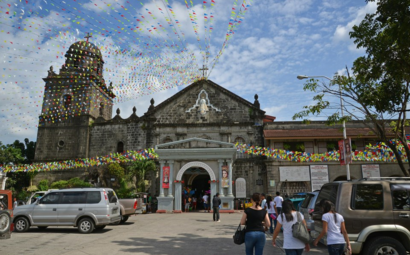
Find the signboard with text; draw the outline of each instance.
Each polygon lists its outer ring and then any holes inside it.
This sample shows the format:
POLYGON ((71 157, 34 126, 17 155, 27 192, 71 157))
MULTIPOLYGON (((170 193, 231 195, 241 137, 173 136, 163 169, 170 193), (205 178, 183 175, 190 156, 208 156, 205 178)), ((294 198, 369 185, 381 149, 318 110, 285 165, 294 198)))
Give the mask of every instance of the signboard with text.
POLYGON ((362 165, 362 177, 365 178, 376 177, 380 177, 380 169, 378 164, 370 164, 366 165, 362 165))
POLYGON ((280 181, 282 182, 286 181, 289 182, 293 182, 310 181, 309 166, 295 166, 291 167, 279 167, 280 175, 280 181))
POLYGON ((312 191, 318 190, 322 189, 321 188, 324 184, 329 182, 328 165, 312 165, 310 166, 311 176, 311 183, 312 191))
POLYGON ((237 178, 235 182, 236 196, 236 198, 246 198, 246 180, 243 178, 237 178))

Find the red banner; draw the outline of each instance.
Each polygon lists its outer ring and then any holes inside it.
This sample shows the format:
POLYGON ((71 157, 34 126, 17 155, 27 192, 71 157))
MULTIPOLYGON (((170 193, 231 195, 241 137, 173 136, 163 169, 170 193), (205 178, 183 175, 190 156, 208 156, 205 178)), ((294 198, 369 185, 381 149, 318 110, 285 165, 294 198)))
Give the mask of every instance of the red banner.
POLYGON ((169 188, 170 171, 170 167, 168 166, 164 166, 163 169, 163 175, 162 188, 169 188))
POLYGON ((349 137, 348 139, 346 139, 338 141, 338 143, 340 154, 340 161, 341 165, 344 165, 352 163, 352 159, 351 140, 349 137))

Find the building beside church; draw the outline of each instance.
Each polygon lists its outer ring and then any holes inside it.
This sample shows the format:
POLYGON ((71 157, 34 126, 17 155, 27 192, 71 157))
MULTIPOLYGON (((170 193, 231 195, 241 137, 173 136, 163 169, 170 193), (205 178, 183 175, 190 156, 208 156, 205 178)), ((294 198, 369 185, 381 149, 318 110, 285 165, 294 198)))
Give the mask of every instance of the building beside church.
MULTIPOLYGON (((313 153, 322 153, 336 148, 337 141, 343 137, 339 126, 329 127, 322 122, 315 122, 309 125, 298 122, 277 122, 274 117, 266 115, 260 105, 256 94, 253 103, 209 80, 199 80, 188 86, 158 105, 152 100, 145 113, 139 116, 134 106, 132 115, 125 117, 121 116, 120 110, 116 109, 116 114, 112 119, 114 93, 111 86, 107 86, 103 78, 103 61, 101 53, 97 47, 89 42, 81 41, 73 44, 65 54, 66 59, 58 74, 50 68, 48 76, 44 78, 45 84, 42 114, 39 121, 35 162, 59 161, 99 156, 117 152, 154 148, 159 155, 159 170, 156 176, 151 177, 150 193, 158 195, 159 210, 170 211, 181 211, 181 193, 186 186, 200 193, 210 189, 212 195, 219 191, 223 203, 221 209, 232 210, 234 206, 234 199, 248 197, 255 192, 263 192, 271 194, 277 191, 289 194, 296 192, 310 191, 322 183, 346 178, 345 168, 337 162, 303 163, 267 158, 263 155, 255 156, 237 152, 235 143, 274 148, 302 150, 313 153)), ((352 138, 356 149, 361 150, 367 142, 376 140, 361 123, 353 122, 347 124, 348 136, 352 138)), ((101 181, 98 168, 76 170, 58 171, 53 178, 66 178, 80 175, 97 183, 101 181)), ((383 176, 402 175, 397 164, 384 163, 364 168, 376 171, 383 176)), ((351 166, 351 175, 355 178, 363 178, 363 162, 354 162, 351 166)), ((49 173, 41 173, 36 178, 51 178, 49 173)))

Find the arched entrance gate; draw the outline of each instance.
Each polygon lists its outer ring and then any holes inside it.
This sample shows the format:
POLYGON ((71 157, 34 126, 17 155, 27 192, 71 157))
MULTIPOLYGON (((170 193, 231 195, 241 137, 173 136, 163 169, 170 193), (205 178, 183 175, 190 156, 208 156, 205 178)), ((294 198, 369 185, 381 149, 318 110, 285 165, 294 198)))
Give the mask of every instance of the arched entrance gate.
POLYGON ((232 191, 232 166, 236 151, 235 144, 199 138, 190 138, 184 140, 156 145, 155 148, 160 160, 159 161, 161 166, 160 173, 160 194, 157 198, 158 202, 158 213, 173 212, 181 212, 181 199, 184 183, 181 182, 184 174, 187 170, 195 167, 203 169, 208 173, 210 178, 211 198, 219 191, 222 202, 222 210, 233 210, 233 203, 234 197, 232 191), (226 171, 228 176, 222 174, 222 170, 226 171))

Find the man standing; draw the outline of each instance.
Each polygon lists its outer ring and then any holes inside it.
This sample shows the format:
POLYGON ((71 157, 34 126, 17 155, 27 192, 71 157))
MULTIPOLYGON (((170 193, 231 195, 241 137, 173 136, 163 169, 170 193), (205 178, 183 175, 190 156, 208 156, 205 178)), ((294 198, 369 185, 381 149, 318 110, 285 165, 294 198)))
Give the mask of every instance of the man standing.
POLYGON ((261 202, 262 200, 261 205, 262 209, 263 209, 267 210, 267 206, 266 202, 265 193, 261 193, 260 198, 261 196, 261 202))
POLYGON ((219 222, 220 222, 220 220, 219 207, 221 203, 221 199, 219 197, 219 193, 216 193, 216 194, 213 199, 212 203, 213 209, 213 220, 219 222))
POLYGON ((208 209, 208 196, 206 193, 203 197, 203 202, 205 213, 208 209))
MULTIPOLYGON (((274 203, 274 207, 276 215, 276 217, 279 217, 280 212, 281 214, 282 209, 282 205, 283 199, 280 195, 280 192, 276 192, 276 196, 273 201, 274 203)), ((277 222, 275 218, 274 222, 275 224, 275 229, 276 227, 276 222, 277 222)))
POLYGON ((15 199, 14 197, 13 210, 18 206, 18 204, 16 197, 15 199))

